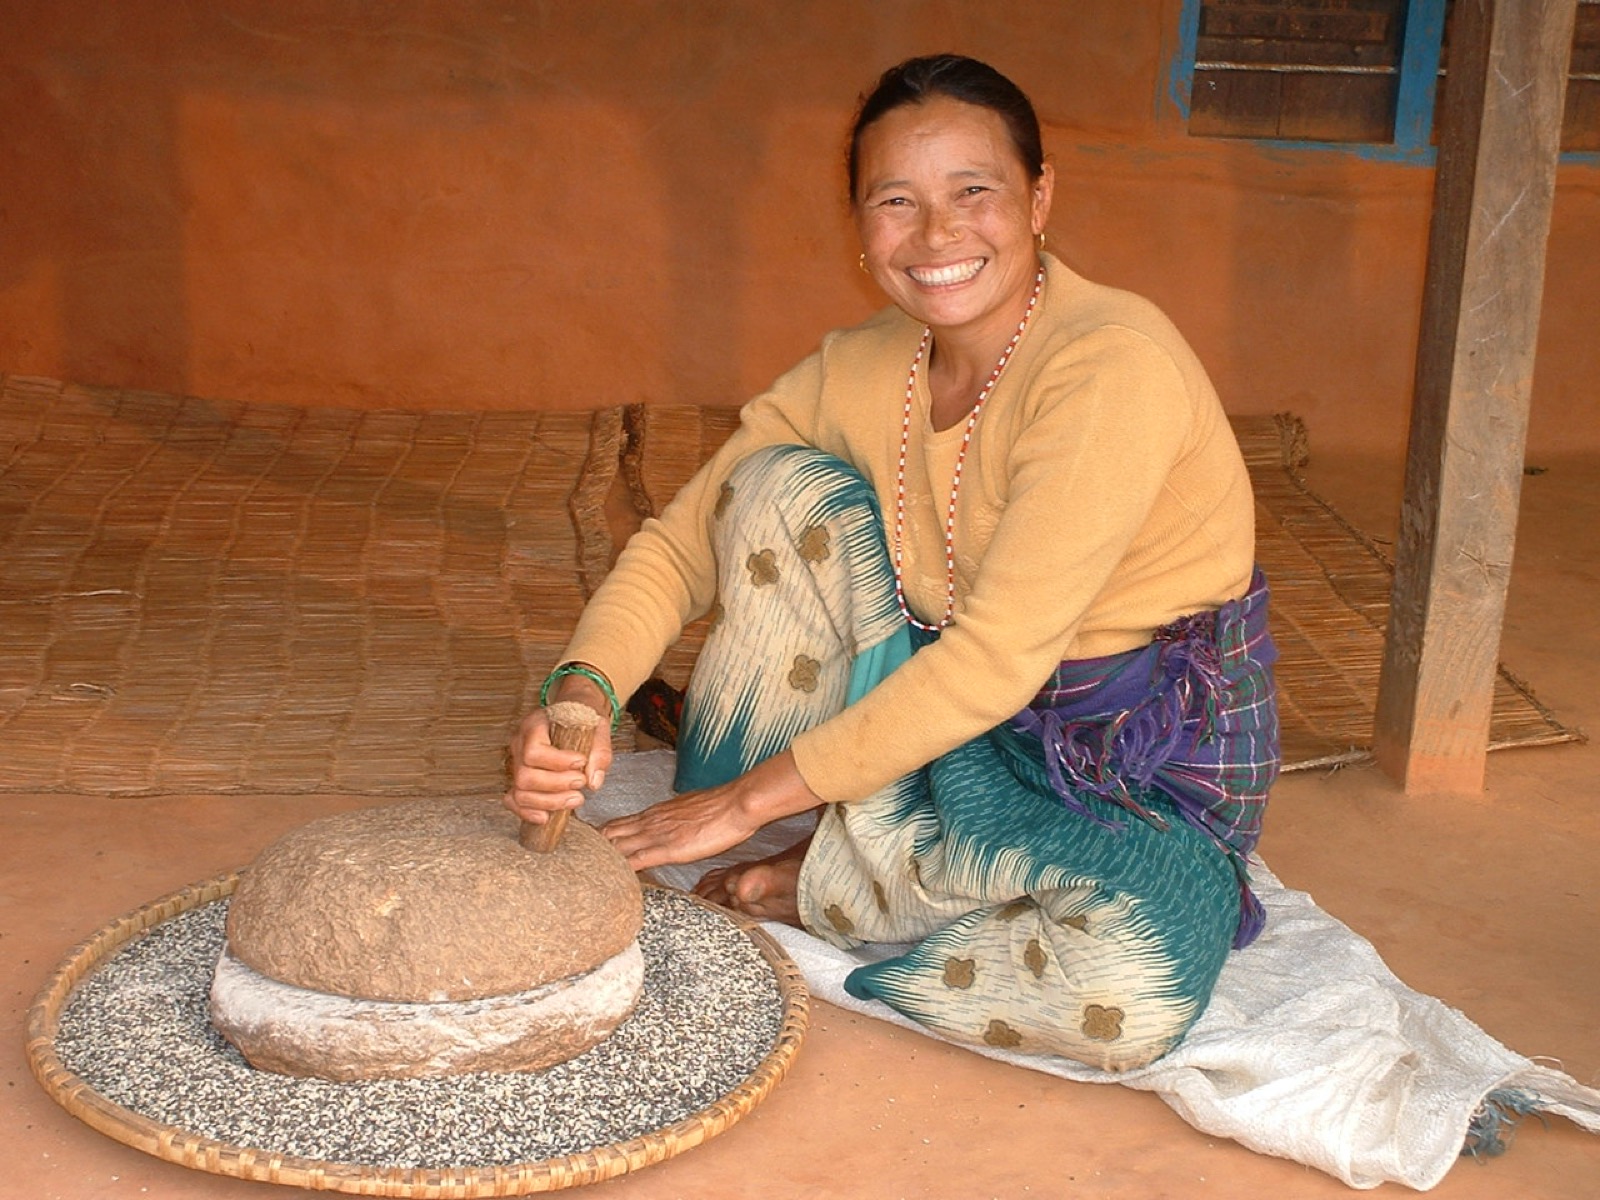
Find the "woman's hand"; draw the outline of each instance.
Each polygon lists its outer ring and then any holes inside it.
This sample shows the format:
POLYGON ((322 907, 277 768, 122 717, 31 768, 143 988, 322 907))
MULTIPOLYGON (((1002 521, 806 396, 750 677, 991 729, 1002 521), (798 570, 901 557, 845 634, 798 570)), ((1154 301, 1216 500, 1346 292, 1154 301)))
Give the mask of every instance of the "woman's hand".
POLYGON ((693 862, 731 849, 774 820, 821 805, 823 801, 805 784, 789 751, 768 759, 728 784, 680 795, 632 815, 609 822, 601 829, 636 871, 665 864, 693 862))
POLYGON ((580 676, 567 676, 559 681, 551 701, 575 701, 586 704, 602 716, 588 758, 574 752, 558 749, 551 744, 549 719, 542 707, 525 718, 509 744, 510 789, 502 799, 505 806, 524 820, 537 824, 545 822, 551 812, 579 807, 585 800, 581 789, 598 790, 612 761, 610 701, 594 683, 580 676))

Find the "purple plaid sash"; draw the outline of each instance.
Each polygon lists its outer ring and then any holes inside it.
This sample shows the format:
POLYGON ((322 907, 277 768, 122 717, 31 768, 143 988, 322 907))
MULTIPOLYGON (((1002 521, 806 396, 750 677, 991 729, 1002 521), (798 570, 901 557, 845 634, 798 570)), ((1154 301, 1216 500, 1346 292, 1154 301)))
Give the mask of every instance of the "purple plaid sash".
POLYGON ((1249 886, 1246 858, 1259 839, 1268 790, 1278 773, 1280 758, 1277 716, 1271 666, 1278 656, 1267 626, 1268 588, 1258 569, 1246 594, 1216 610, 1188 615, 1158 630, 1149 646, 1116 655, 1062 662, 1030 704, 1007 723, 1011 730, 1039 738, 1051 787, 1066 808, 1105 827, 1121 828, 1123 823, 1095 798, 1165 830, 1168 818, 1149 807, 1152 798, 1165 798, 1183 821, 1208 835, 1231 859, 1240 877, 1241 915, 1235 946, 1249 945, 1264 927, 1264 912, 1249 886))

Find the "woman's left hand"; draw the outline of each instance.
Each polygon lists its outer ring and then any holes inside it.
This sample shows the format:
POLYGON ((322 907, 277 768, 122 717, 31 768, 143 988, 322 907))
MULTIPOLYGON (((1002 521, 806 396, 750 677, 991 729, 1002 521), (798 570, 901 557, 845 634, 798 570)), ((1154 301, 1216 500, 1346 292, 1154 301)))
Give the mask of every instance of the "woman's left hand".
POLYGON ((601 830, 635 871, 666 864, 692 862, 732 849, 769 822, 822 805, 823 801, 811 791, 796 767, 792 754, 786 751, 763 762, 727 784, 679 795, 642 811, 607 823, 601 830))

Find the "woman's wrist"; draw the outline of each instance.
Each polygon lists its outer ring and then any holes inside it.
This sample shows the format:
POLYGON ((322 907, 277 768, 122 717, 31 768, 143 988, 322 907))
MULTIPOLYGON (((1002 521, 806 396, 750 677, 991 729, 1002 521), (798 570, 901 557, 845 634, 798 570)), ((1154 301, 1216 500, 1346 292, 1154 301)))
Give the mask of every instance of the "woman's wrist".
POLYGON ((539 698, 542 707, 554 702, 572 700, 591 706, 614 730, 620 722, 623 708, 614 688, 605 674, 590 664, 577 661, 568 661, 560 664, 553 669, 542 685, 539 698))
POLYGON ((759 828, 774 821, 822 806, 825 802, 812 791, 797 768, 792 752, 786 750, 753 768, 746 777, 753 786, 740 799, 740 805, 755 828, 759 828))
POLYGON ((613 716, 610 701, 604 692, 591 681, 579 676, 566 676, 557 681, 547 694, 544 707, 560 702, 576 702, 593 709, 603 722, 609 724, 613 716))

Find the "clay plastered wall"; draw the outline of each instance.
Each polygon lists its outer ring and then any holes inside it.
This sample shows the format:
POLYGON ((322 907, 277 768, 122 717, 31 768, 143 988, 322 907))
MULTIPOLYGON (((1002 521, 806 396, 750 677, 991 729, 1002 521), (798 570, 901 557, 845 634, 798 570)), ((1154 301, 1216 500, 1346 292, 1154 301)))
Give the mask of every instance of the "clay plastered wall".
MULTIPOLYGON (((237 399, 364 406, 595 406, 637 401, 738 403, 811 348, 825 329, 863 317, 880 301, 860 273, 842 192, 841 142, 855 98, 883 67, 909 54, 954 48, 993 61, 1034 95, 1061 178, 1051 246, 1084 273, 1155 297, 1191 336, 1233 411, 1297 410, 1320 445, 1393 449, 1404 437, 1431 181, 1428 169, 1186 138, 1162 80, 1176 37, 1177 1, 1074 0, 1073 4, 727 0, 723 3, 457 1, 446 4, 220 0, 200 6, 147 0, 10 3, 0 80, 0 370, 237 399)), ((1591 298, 1600 292, 1600 170, 1566 169, 1556 207, 1531 440, 1534 447, 1600 447, 1600 345, 1591 298)))

